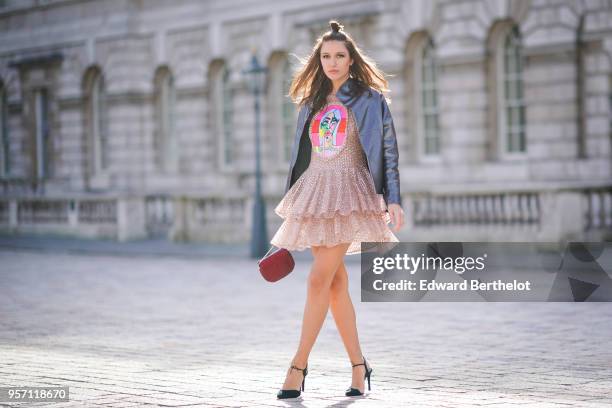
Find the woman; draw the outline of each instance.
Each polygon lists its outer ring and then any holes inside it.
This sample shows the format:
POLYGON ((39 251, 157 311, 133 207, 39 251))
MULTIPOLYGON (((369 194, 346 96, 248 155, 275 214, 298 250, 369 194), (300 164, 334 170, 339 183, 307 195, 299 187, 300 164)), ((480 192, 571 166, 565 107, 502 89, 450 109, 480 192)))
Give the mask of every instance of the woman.
POLYGON ((346 392, 347 397, 365 393, 365 378, 369 389, 372 369, 362 354, 357 333, 355 311, 349 295, 347 271, 343 261, 344 254, 360 254, 361 242, 399 242, 387 224, 392 221, 396 233, 405 222, 400 199, 397 144, 393 122, 383 92, 388 90, 384 74, 364 55, 336 21, 330 21, 331 30, 318 39, 311 54, 293 80, 289 95, 301 106, 285 195, 274 211, 285 220, 272 239, 270 244, 291 250, 302 250, 310 246, 314 260, 308 280, 307 299, 303 319, 300 343, 277 397, 281 399, 299 396, 304 387, 307 370, 307 359, 330 307, 353 368, 351 387, 346 392))

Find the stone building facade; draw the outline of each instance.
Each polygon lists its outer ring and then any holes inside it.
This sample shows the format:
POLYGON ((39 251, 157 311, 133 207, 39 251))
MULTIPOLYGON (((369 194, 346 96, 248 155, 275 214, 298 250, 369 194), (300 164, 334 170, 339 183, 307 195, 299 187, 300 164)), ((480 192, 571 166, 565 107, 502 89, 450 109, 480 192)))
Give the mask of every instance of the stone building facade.
POLYGON ((297 111, 286 95, 292 73, 332 18, 340 21, 360 46, 389 76, 391 105, 398 137, 402 196, 407 223, 399 235, 402 240, 529 240, 605 239, 612 229, 612 0, 448 0, 304 2, 296 1, 28 0, 0 0, 0 230, 7 232, 45 232, 126 239, 148 236, 241 243, 249 239, 255 163, 253 99, 243 73, 254 51, 269 70, 262 110, 263 183, 269 231, 281 224, 273 209, 283 194, 297 111))

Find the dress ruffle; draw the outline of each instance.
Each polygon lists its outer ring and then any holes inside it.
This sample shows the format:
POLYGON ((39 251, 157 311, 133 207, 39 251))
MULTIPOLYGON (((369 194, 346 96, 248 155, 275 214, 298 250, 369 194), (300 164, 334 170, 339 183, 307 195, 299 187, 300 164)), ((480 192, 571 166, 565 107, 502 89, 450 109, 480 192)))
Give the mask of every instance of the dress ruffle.
POLYGON ((390 217, 386 210, 386 205, 382 196, 376 193, 370 175, 366 167, 357 167, 352 171, 330 172, 324 169, 308 168, 295 183, 275 208, 275 213, 284 219, 293 218, 332 218, 338 215, 346 216, 352 213, 358 212, 371 216, 377 215, 382 216, 385 223, 390 223, 390 217))
POLYGON ((273 245, 291 250, 302 250, 315 246, 325 246, 329 247, 342 243, 351 243, 345 254, 361 253, 361 242, 400 242, 387 225, 391 220, 382 195, 376 193, 373 183, 366 167, 357 167, 350 171, 331 172, 313 166, 308 168, 295 183, 275 208, 275 213, 285 220, 271 241, 273 245))
POLYGON ((329 247, 344 243, 351 243, 345 254, 356 254, 361 253, 361 242, 400 242, 385 223, 381 221, 382 214, 375 214, 369 215, 357 212, 346 215, 338 215, 328 218, 289 218, 285 220, 271 241, 273 245, 291 250, 303 250, 315 246, 324 246, 329 247), (276 239, 281 237, 282 241, 276 239))

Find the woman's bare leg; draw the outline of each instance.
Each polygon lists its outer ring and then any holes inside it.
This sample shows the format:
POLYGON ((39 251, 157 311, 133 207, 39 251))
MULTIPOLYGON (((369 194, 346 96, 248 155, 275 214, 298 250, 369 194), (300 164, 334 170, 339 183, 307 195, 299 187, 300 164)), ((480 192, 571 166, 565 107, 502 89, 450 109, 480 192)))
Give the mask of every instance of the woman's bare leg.
MULTIPOLYGON (((330 290, 330 308, 350 360, 353 364, 362 363, 362 353, 357 331, 355 310, 349 294, 349 277, 343 260, 334 276, 330 290)), ((365 389, 365 379, 364 381, 365 369, 364 365, 352 368, 352 380, 351 387, 358 388, 362 393, 365 389)))
MULTIPOLYGON (((313 248, 314 261, 308 278, 307 297, 304 312, 300 342, 298 349, 292 361, 293 365, 302 368, 306 366, 310 352, 319 333, 328 311, 330 299, 330 287, 334 276, 350 244, 346 243, 331 247, 322 247, 313 248)), ((282 389, 300 389, 301 382, 303 377, 302 371, 289 369, 282 389)))

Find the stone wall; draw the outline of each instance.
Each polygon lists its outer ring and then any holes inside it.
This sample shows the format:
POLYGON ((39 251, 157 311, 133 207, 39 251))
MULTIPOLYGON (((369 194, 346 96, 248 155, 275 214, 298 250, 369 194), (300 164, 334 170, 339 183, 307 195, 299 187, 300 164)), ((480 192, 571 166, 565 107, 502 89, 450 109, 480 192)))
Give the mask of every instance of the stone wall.
MULTIPOLYGON (((88 193, 222 197, 230 192, 248 195, 253 191, 255 161, 253 100, 241 75, 255 46, 261 62, 270 63, 285 55, 294 66, 297 61, 293 55, 307 56, 316 37, 326 30, 329 18, 339 19, 361 47, 389 76, 391 107, 398 133, 402 190, 408 200, 416 194, 478 188, 495 193, 519 186, 531 192, 548 183, 580 190, 609 186, 612 182, 612 162, 610 121, 612 37, 612 6, 610 1, 513 1, 491 0, 451 1, 307 2, 205 1, 185 0, 177 2, 100 1, 4 2, 0 10, 0 78, 7 91, 11 173, 0 180, 3 198, 35 194, 40 197, 88 193), (506 22, 515 22, 520 29, 524 59, 523 81, 526 110, 527 151, 517 157, 501 157, 495 152, 499 142, 492 96, 497 85, 491 69, 495 31, 506 22), (418 151, 420 137, 415 125, 414 47, 426 35, 433 39, 439 72, 437 82, 442 149, 437 160, 426 160, 418 151), (154 74, 163 65, 171 71, 176 89, 175 130, 179 156, 177 171, 162 171, 155 166, 154 143, 155 121, 154 74), (88 139, 84 78, 90 68, 97 67, 104 76, 108 98, 109 171, 101 175, 90 175, 91 144, 88 139), (231 69, 230 86, 234 94, 233 146, 238 158, 231 168, 220 167, 221 136, 215 130, 215 101, 211 73, 220 63, 231 69), (41 85, 52 89, 52 171, 48 179, 36 180, 31 91, 41 85), (61 55, 61 61, 52 62, 52 55, 61 55)), ((272 203, 282 195, 289 164, 279 160, 277 147, 283 134, 267 124, 279 123, 277 101, 262 98, 262 147, 265 194, 272 203)), ((269 78, 269 89, 278 89, 279 75, 269 78)), ((280 222, 273 213, 267 218, 273 227, 280 222)), ((586 217, 568 210, 567 217, 586 217)), ((603 211, 609 211, 607 198, 602 201, 603 211)), ((195 235, 202 239, 209 235, 205 230, 195 235)), ((452 238, 461 239, 463 233, 457 231, 452 238)))

